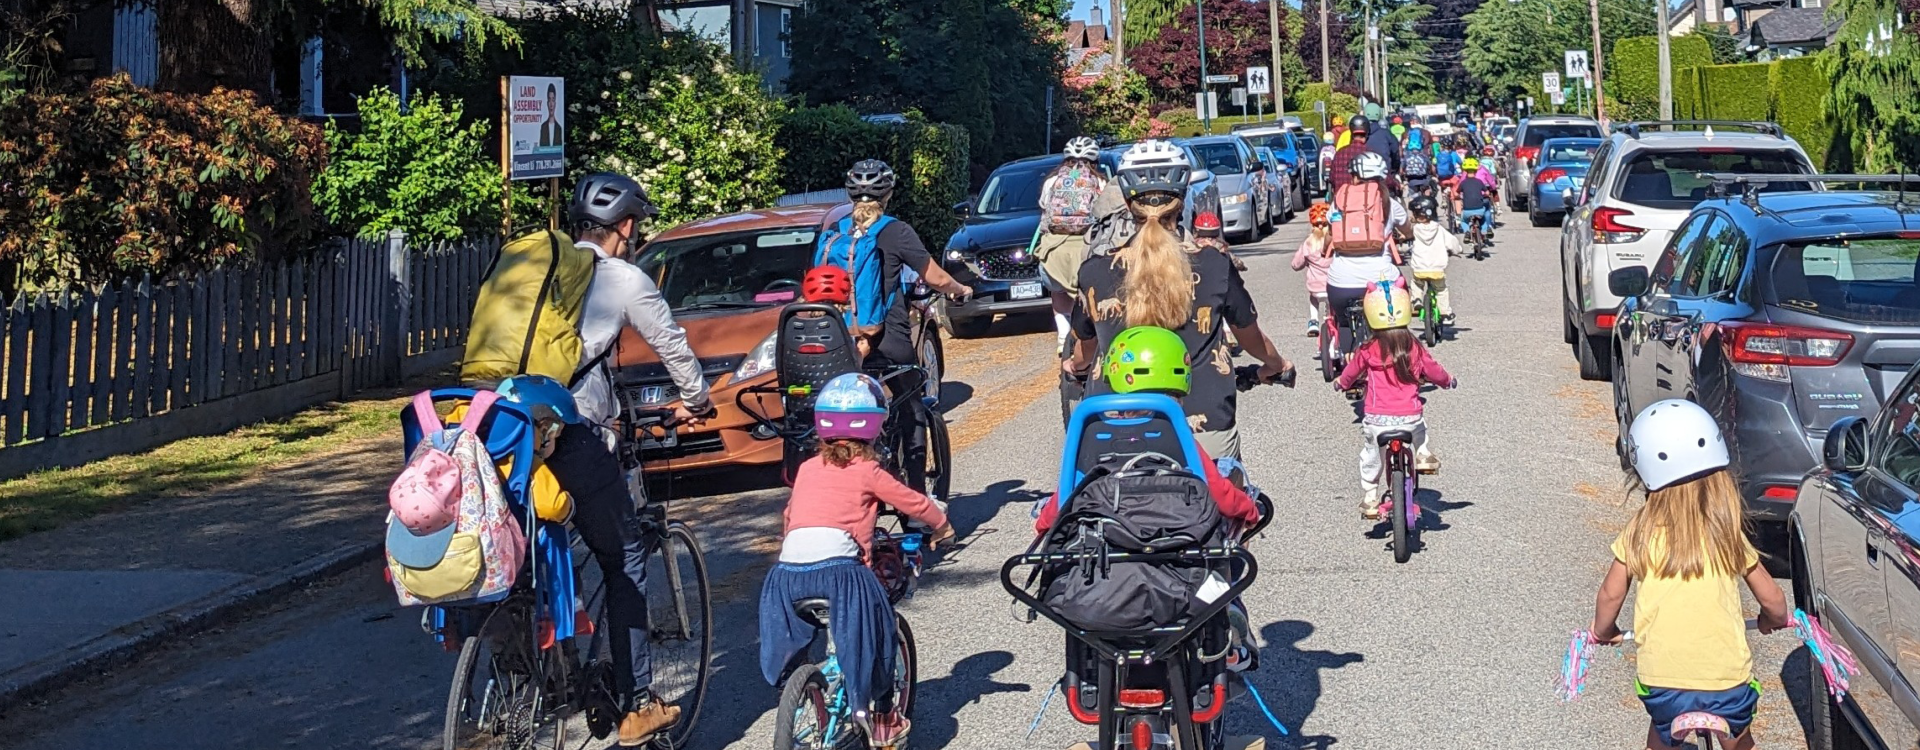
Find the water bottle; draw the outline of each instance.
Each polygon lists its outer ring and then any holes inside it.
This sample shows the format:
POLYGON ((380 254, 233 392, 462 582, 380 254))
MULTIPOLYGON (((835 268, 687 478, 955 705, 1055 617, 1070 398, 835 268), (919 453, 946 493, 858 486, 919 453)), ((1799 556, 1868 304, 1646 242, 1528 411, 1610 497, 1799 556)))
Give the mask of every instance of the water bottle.
POLYGON ((909 597, 917 586, 917 578, 921 568, 921 554, 923 535, 916 533, 905 533, 898 538, 899 547, 908 572, 907 589, 909 597))

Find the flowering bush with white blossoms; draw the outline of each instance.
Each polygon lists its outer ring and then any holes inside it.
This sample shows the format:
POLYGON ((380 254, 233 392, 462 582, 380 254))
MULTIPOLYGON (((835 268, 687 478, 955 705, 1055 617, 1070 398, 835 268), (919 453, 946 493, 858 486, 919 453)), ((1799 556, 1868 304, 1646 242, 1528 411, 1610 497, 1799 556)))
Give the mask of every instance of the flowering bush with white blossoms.
POLYGON ((737 69, 726 52, 717 45, 693 37, 672 35, 662 40, 661 61, 639 74, 626 69, 608 71, 594 88, 578 120, 586 129, 575 129, 575 143, 585 142, 582 156, 590 169, 604 169, 628 174, 640 181, 661 211, 659 226, 740 210, 768 206, 780 195, 779 176, 783 153, 773 142, 786 106, 766 92, 757 73, 737 69))

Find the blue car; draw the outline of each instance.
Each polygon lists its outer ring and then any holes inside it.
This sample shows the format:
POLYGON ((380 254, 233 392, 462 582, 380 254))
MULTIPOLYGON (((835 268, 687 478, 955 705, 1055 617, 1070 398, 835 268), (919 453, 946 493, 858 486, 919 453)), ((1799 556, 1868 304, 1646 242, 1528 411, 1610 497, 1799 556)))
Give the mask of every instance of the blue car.
POLYGON ((1597 149, 1604 143, 1602 138, 1551 138, 1542 142, 1536 168, 1532 176, 1528 205, 1528 218, 1534 227, 1559 226, 1568 207, 1562 195, 1579 193, 1583 187, 1597 149))

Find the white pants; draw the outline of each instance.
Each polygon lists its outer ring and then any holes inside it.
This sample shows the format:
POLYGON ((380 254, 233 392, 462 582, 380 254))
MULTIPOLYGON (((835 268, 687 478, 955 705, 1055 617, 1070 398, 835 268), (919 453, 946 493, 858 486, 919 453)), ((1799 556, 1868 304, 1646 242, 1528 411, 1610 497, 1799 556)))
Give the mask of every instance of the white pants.
POLYGON ((1325 292, 1317 293, 1309 292, 1309 315, 1308 322, 1310 327, 1318 327, 1326 318, 1327 295, 1325 292))
POLYGON ((1397 430, 1412 432, 1416 459, 1431 456, 1428 448, 1426 426, 1422 417, 1369 416, 1364 418, 1361 426, 1363 443, 1360 453, 1360 472, 1363 508, 1368 509, 1378 508, 1382 499, 1381 477, 1383 469, 1382 452, 1378 439, 1381 434, 1397 430))

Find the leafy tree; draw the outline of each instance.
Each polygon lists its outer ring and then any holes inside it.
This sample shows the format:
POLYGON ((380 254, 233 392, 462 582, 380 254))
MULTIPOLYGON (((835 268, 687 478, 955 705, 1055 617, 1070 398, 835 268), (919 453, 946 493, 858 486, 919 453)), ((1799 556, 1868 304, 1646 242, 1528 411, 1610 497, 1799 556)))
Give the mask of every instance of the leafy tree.
POLYGON ((1708 25, 1704 27, 1698 27, 1688 35, 1698 35, 1708 42, 1711 50, 1712 64, 1733 64, 1747 62, 1748 58, 1742 49, 1741 41, 1724 26, 1716 25, 1708 25))
MULTIPOLYGON (((1334 86, 1355 87, 1359 82, 1359 58, 1349 53, 1346 42, 1351 38, 1357 13, 1349 18, 1340 7, 1343 0, 1333 0, 1329 13, 1328 35, 1332 45, 1330 65, 1334 86)), ((1299 15, 1304 18, 1303 31, 1296 47, 1313 80, 1318 80, 1321 69, 1320 28, 1319 6, 1322 0, 1305 0, 1299 15)))
POLYGON ((1146 136, 1150 129, 1150 110, 1151 92, 1145 78, 1131 68, 1115 67, 1094 78, 1069 79, 1067 96, 1068 106, 1078 132, 1090 135, 1110 135, 1123 140, 1132 140, 1146 136))
POLYGON ((365 238, 383 237, 390 229, 399 229, 414 237, 454 239, 468 230, 499 227, 501 183, 497 166, 485 153, 491 123, 483 119, 463 125, 460 100, 419 93, 404 112, 398 95, 382 87, 358 101, 358 130, 343 129, 330 120, 324 129, 330 162, 314 184, 314 202, 333 224, 365 238))
POLYGON ((897 104, 904 68, 900 58, 903 42, 890 31, 891 21, 900 6, 896 0, 810 0, 792 20, 788 40, 792 58, 787 87, 816 103, 848 103, 858 107, 889 108, 897 104))
MULTIPOLYGON (((1591 49, 1592 29, 1588 3, 1583 0, 1524 0, 1518 3, 1488 2, 1469 14, 1462 60, 1465 68, 1485 85, 1497 101, 1519 95, 1538 94, 1542 72, 1562 71, 1564 50, 1591 49)), ((1655 33, 1655 19, 1639 0, 1600 0, 1601 30, 1605 47, 1600 54, 1610 55, 1612 41, 1655 33)))
POLYGON ((1467 15, 1481 6, 1484 0, 1432 0, 1432 13, 1415 24, 1420 36, 1431 41, 1429 62, 1432 69, 1434 88, 1442 98, 1463 101, 1480 93, 1478 86, 1461 62, 1467 15))
POLYGON ((1125 6, 1124 41, 1130 57, 1133 49, 1156 38, 1184 12, 1193 6, 1193 0, 1127 0, 1125 6))
POLYGON ((1896 30, 1901 6, 1894 0, 1836 0, 1829 9, 1829 17, 1841 19, 1841 26, 1833 44, 1820 54, 1822 68, 1832 86, 1828 95, 1828 110, 1845 129, 1857 168, 1864 172, 1911 171, 1920 166, 1920 39, 1910 27, 1896 30))
MULTIPOLYGON (((1129 50, 1127 63, 1145 77, 1160 101, 1178 101, 1198 87, 1201 79, 1199 59, 1198 6, 1189 4, 1177 16, 1173 23, 1157 35, 1129 50)), ((1251 65, 1271 65, 1268 11, 1265 4, 1234 0, 1205 0, 1207 65, 1210 73, 1239 73, 1251 65)))

